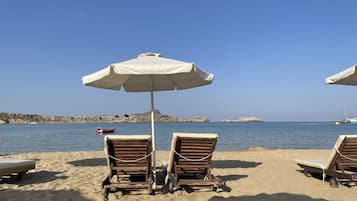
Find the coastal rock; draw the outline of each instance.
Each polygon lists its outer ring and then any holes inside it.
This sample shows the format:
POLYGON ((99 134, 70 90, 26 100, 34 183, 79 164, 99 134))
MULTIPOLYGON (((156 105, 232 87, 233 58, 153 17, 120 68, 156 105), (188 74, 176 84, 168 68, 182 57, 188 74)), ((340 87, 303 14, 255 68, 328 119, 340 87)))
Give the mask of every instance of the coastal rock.
POLYGON ((262 122, 262 120, 260 118, 256 117, 241 117, 238 119, 224 119, 223 122, 262 122))
MULTIPOLYGON (((111 115, 89 116, 57 116, 41 115, 27 114, 5 113, 0 113, 0 124, 25 124, 33 122, 40 123, 128 123, 151 122, 151 112, 146 112, 141 114, 130 114, 132 115, 124 114, 123 116, 117 115, 111 115)), ((162 114, 157 110, 154 111, 155 117, 155 121, 158 122, 209 122, 209 119, 205 117, 184 118, 167 115, 162 114)))

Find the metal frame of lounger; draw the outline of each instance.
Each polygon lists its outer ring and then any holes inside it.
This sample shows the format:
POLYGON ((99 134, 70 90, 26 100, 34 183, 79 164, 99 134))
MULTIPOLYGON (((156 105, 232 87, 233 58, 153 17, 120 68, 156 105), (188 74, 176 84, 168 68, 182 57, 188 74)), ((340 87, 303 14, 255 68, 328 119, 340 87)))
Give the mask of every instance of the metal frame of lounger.
POLYGON ((338 187, 338 182, 357 182, 357 135, 340 135, 328 159, 325 164, 319 164, 312 162, 301 160, 295 160, 299 166, 303 169, 304 174, 308 176, 311 174, 322 174, 324 181, 327 176, 329 179, 330 185, 333 187, 338 187))
POLYGON ((224 182, 211 174, 210 165, 211 160, 216 144, 218 136, 217 134, 175 133, 173 135, 171 151, 170 152, 170 156, 165 183, 164 193, 171 192, 173 194, 174 188, 181 187, 189 189, 189 187, 208 187, 213 190, 217 190, 224 185, 224 182))
POLYGON ((17 178, 20 179, 27 173, 28 170, 35 169, 35 160, 27 160, 9 159, 0 159, 0 178, 4 176, 10 176, 17 175, 17 178), (4 164, 2 167, 1 163, 5 163, 4 164))
POLYGON ((102 184, 104 200, 108 200, 108 196, 110 192, 123 191, 133 191, 147 189, 151 195, 154 193, 152 188, 151 159, 152 152, 151 141, 151 135, 107 135, 104 139, 105 148, 104 149, 107 156, 107 162, 109 170, 109 175, 103 180, 102 184))

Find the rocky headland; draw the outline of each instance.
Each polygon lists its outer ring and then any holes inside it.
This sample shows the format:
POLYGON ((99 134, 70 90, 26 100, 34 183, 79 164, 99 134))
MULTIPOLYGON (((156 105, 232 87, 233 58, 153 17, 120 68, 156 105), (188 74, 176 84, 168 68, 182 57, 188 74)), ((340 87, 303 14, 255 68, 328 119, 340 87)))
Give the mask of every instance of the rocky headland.
MULTIPOLYGON (((87 116, 52 116, 48 115, 28 114, 8 113, 2 112, 4 113, 0 113, 0 124, 17 124, 40 123, 130 123, 151 122, 151 112, 148 112, 140 114, 135 114, 113 115, 109 115, 87 116)), ((155 110, 155 121, 158 122, 209 122, 208 118, 204 117, 198 117, 186 118, 178 117, 162 114, 157 110, 155 110)))

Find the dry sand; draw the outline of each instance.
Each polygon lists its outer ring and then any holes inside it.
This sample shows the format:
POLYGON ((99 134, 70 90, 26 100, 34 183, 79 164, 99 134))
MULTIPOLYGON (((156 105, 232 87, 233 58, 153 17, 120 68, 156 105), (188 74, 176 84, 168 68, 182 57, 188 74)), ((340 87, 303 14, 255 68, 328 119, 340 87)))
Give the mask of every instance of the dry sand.
MULTIPOLYGON (((152 196, 143 191, 124 195, 120 192, 110 194, 109 200, 118 200, 138 201, 145 200, 160 201, 181 200, 186 201, 201 200, 216 201, 221 200, 225 201, 239 200, 237 201, 262 200, 336 200, 353 201, 357 200, 357 186, 350 187, 344 186, 337 188, 330 188, 328 182, 323 183, 320 179, 305 176, 294 162, 293 158, 326 158, 330 150, 274 150, 252 149, 244 151, 237 151, 215 152, 212 163, 212 171, 214 175, 219 175, 232 190, 228 192, 222 192, 196 191, 191 193, 181 190, 176 191, 172 194, 165 195, 161 193, 152 196)), ((63 152, 33 153, 12 155, 4 157, 23 159, 36 159, 36 169, 31 171, 20 181, 0 181, 0 201, 93 201, 102 200, 101 193, 101 182, 107 173, 106 161, 103 151, 91 151, 89 152, 63 152)), ((158 151, 157 156, 158 162, 168 159, 168 151, 158 151)))

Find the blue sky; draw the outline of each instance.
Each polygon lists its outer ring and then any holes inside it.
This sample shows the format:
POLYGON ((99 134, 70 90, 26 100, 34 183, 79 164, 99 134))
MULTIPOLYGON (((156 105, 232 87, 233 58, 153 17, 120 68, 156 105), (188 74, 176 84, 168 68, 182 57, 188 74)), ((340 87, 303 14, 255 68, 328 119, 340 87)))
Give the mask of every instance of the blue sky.
POLYGON ((150 93, 128 93, 85 87, 81 84, 81 77, 105 67, 109 64, 130 59, 144 52, 158 52, 169 58, 192 62, 216 76, 212 85, 188 90, 160 92, 155 94, 155 106, 163 113, 182 117, 205 116, 214 121, 245 116, 257 116, 266 121, 327 121, 343 119, 345 109, 348 115, 357 115, 357 87, 329 86, 324 84, 325 78, 357 63, 357 31, 355 9, 357 5, 356 1, 264 1, 260 0, 234 1, 79 1, 6 1, 0 1, 0 60, 1 84, 0 112, 8 112, 55 115, 77 115, 128 114, 145 112, 150 109, 150 93))

